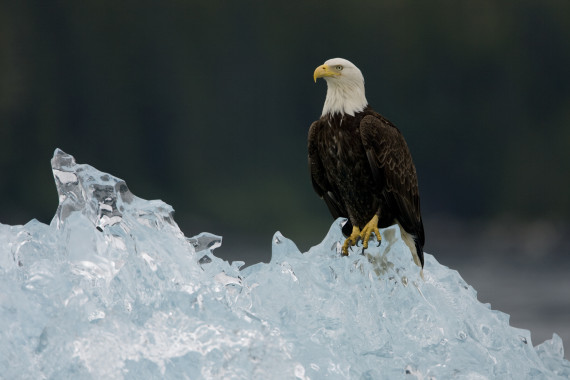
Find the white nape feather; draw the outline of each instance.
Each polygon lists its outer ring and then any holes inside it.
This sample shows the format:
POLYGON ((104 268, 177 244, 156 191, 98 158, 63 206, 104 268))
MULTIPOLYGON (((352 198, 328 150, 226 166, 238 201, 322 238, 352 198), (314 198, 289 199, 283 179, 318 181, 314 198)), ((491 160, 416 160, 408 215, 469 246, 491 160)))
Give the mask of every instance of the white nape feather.
POLYGON ((368 103, 365 96, 364 79, 360 70, 348 60, 340 58, 334 58, 326 61, 325 64, 332 68, 342 66, 342 70, 340 71, 340 75, 332 77, 325 77, 327 84, 327 94, 323 109, 322 116, 329 114, 332 115, 338 113, 342 115, 345 114, 352 116, 356 113, 361 111, 366 107, 368 103))

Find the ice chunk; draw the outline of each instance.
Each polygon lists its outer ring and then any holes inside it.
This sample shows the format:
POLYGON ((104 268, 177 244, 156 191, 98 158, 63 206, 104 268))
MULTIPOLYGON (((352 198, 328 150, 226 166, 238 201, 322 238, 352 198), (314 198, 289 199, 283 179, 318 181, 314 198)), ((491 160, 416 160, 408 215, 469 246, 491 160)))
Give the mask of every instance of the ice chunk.
POLYGON ((124 181, 85 165, 76 164, 73 157, 57 149, 51 164, 61 203, 50 226, 33 220, 24 226, 0 226, 0 378, 88 378, 133 379, 137 378, 332 379, 456 378, 477 379, 508 378, 569 378, 570 363, 563 359, 563 344, 558 336, 533 348, 529 331, 509 327, 509 316, 477 301, 475 290, 456 273, 438 262, 426 252, 423 278, 396 226, 381 230, 383 241, 380 247, 354 248, 348 258, 339 255, 339 244, 343 239, 340 220, 335 221, 322 243, 302 254, 293 242, 277 232, 272 239, 272 260, 240 270, 241 261, 230 265, 212 252, 221 245, 221 237, 206 233, 186 239, 172 217, 172 207, 160 201, 147 201, 132 195, 124 181))

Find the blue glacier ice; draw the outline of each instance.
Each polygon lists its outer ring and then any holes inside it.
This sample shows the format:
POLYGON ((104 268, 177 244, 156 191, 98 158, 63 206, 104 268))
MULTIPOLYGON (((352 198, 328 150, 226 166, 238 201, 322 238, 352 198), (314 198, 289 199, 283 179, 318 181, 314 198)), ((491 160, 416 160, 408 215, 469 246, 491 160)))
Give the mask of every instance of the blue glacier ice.
POLYGON ((146 201, 133 195, 124 181, 84 164, 77 164, 73 157, 57 149, 51 161, 60 204, 50 226, 33 220, 23 226, 0 226, 0 379, 451 379, 559 379, 570 378, 570 362, 564 359, 562 341, 556 336, 534 348, 529 331, 510 327, 509 316, 477 301, 475 290, 456 272, 438 263, 434 257, 426 253, 423 274, 414 263, 396 225, 381 231, 383 242, 362 252, 355 250, 347 257, 340 256, 341 219, 334 222, 322 243, 301 254, 293 242, 277 232, 273 238, 271 263, 260 263, 240 270, 243 262, 228 263, 213 254, 223 239, 207 232, 187 239, 174 221, 172 207, 158 200, 146 201))

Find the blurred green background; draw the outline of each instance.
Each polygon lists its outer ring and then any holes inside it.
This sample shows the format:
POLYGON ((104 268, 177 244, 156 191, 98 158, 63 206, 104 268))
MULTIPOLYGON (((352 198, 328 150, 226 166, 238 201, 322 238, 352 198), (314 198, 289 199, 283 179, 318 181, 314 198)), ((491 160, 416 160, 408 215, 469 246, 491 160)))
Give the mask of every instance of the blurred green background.
MULTIPOLYGON (((356 64, 364 72, 369 103, 398 126, 408 141, 418 170, 426 236, 426 251, 434 253, 445 264, 459 268, 470 283, 482 280, 473 269, 484 260, 504 260, 502 267, 524 273, 524 268, 561 268, 561 262, 568 263, 570 204, 570 1, 307 1, 297 2, 247 1, 116 1, 94 0, 68 1, 0 1, 0 223, 22 225, 34 217, 49 224, 58 204, 49 161, 56 146, 92 166, 126 180, 131 190, 142 199, 162 199, 176 208, 176 219, 187 237, 206 231, 225 236, 220 255, 250 263, 269 259, 271 236, 278 229, 305 250, 322 240, 332 221, 324 204, 313 192, 307 168, 306 143, 309 124, 320 116, 326 90, 324 81, 312 82, 313 69, 330 57, 344 57, 356 64)), ((550 314, 570 316, 568 301, 564 310, 550 314)))

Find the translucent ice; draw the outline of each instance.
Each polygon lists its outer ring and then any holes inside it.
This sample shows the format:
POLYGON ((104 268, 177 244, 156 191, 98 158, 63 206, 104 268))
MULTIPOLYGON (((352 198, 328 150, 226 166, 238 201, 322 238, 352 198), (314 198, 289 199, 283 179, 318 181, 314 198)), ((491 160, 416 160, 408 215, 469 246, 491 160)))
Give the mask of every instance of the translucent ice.
POLYGON ((570 363, 563 359, 563 347, 558 335, 534 348, 528 331, 509 327, 509 316, 477 301, 474 289, 464 282, 457 272, 441 265, 427 253, 422 277, 402 239, 397 225, 380 231, 384 239, 380 248, 372 244, 363 256, 358 248, 345 258, 338 254, 339 242, 343 240, 338 219, 320 244, 301 254, 292 241, 277 233, 273 237, 272 260, 240 270, 241 262, 230 264, 216 257, 212 251, 221 245, 221 237, 205 233, 186 239, 172 218, 172 208, 161 201, 147 201, 134 196, 123 181, 86 165, 77 165, 72 157, 57 149, 51 164, 61 203, 50 226, 34 220, 23 226, 0 226, 0 378, 166 379, 289 379, 352 378, 361 379, 436 378, 483 379, 524 378, 554 379, 570 377, 570 363))

